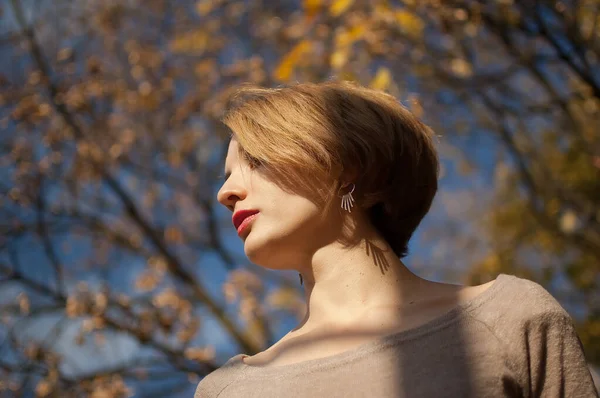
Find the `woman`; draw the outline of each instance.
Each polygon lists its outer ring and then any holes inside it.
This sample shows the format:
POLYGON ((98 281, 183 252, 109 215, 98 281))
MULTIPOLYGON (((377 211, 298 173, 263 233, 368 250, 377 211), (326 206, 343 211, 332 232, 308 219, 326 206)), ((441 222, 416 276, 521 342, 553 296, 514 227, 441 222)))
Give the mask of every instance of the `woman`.
POLYGON ((202 398, 273 397, 482 397, 501 396, 588 397, 596 394, 580 343, 568 314, 539 284, 502 273, 496 280, 475 287, 428 281, 412 273, 400 260, 407 255, 408 241, 430 207, 437 189, 438 165, 433 132, 396 101, 392 96, 347 82, 328 82, 320 84, 297 84, 283 88, 269 89, 246 87, 239 90, 222 121, 233 131, 225 164, 226 180, 218 193, 218 201, 233 212, 232 221, 244 243, 244 251, 251 262, 273 270, 298 270, 306 297, 306 313, 302 322, 274 345, 253 356, 238 354, 200 382, 195 395, 202 398))

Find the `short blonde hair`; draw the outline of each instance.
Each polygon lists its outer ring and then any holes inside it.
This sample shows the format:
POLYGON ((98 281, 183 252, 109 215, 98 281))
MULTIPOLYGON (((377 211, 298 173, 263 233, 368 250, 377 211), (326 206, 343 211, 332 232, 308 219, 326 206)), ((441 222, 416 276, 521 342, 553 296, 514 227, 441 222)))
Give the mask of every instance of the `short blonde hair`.
POLYGON ((403 259, 408 253, 408 242, 430 207, 437 190, 439 162, 434 145, 434 133, 391 95, 345 81, 328 81, 321 83, 300 83, 274 88, 264 88, 248 84, 240 86, 231 98, 222 120, 239 144, 240 155, 252 163, 263 165, 278 175, 283 183, 296 188, 306 186, 319 192, 327 209, 339 202, 338 191, 345 181, 340 180, 344 171, 355 170, 357 174, 353 196, 358 206, 367 210, 371 222, 388 243, 398 257, 403 259))

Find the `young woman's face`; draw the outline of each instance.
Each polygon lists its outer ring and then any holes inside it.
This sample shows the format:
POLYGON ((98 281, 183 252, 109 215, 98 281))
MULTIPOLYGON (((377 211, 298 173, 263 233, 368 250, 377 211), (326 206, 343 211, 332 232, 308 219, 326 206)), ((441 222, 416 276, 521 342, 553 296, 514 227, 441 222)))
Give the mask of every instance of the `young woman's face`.
POLYGON ((341 222, 339 212, 332 211, 330 215, 323 215, 322 210, 315 199, 308 194, 302 194, 283 189, 270 178, 269 173, 260 167, 249 164, 247 160, 238 156, 238 142, 233 138, 229 145, 225 166, 226 176, 229 175, 217 194, 218 201, 234 213, 243 210, 257 210, 258 214, 253 219, 239 234, 244 243, 244 251, 249 260, 258 265, 273 269, 291 269, 294 264, 311 260, 303 257, 309 255, 318 248, 334 240, 340 232, 341 222))

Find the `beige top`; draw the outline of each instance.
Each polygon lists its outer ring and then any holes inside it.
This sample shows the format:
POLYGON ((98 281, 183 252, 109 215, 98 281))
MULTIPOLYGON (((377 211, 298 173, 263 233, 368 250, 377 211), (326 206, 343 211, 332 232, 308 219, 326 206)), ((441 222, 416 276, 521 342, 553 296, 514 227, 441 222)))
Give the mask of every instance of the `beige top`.
POLYGON ((221 367, 202 379, 197 388, 195 398, 219 398, 366 397, 539 397, 598 397, 581 345, 569 315, 545 289, 535 282, 502 273, 489 288, 471 300, 420 326, 383 337, 335 355, 286 365, 261 367, 246 364, 242 361, 243 353, 232 357, 221 367))

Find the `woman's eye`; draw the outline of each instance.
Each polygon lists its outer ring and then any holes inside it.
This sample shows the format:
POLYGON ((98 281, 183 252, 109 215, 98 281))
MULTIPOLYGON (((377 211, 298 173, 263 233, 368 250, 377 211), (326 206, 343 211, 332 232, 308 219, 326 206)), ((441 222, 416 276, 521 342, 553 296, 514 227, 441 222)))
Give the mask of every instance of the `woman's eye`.
POLYGON ((257 159, 246 154, 245 157, 246 160, 249 166, 254 169, 255 168, 259 167, 262 163, 257 159))

